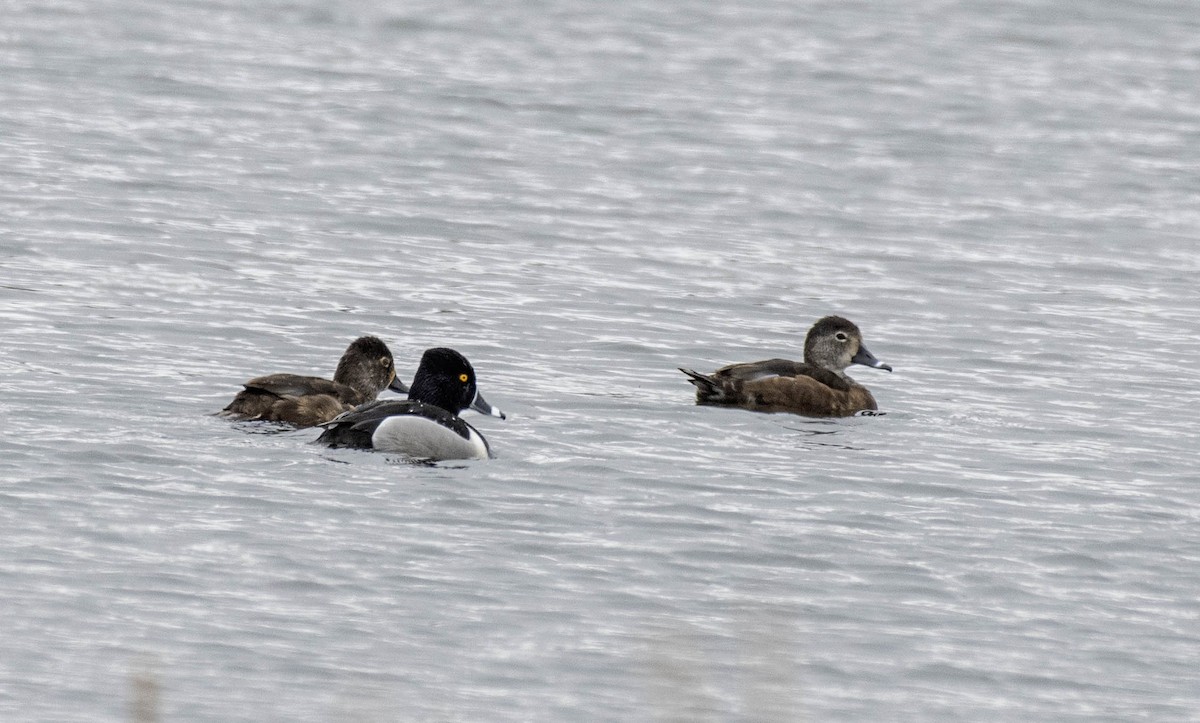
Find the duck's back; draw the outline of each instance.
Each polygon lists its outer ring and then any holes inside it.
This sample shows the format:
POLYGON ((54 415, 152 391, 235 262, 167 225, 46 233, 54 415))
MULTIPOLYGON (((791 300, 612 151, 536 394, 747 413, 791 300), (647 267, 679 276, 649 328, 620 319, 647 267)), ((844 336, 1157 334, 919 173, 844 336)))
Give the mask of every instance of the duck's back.
POLYGON ((806 362, 800 362, 784 359, 772 359, 757 362, 731 364, 717 370, 712 376, 730 383, 744 383, 764 380, 775 377, 790 378, 809 377, 834 390, 847 391, 851 388, 852 383, 831 371, 806 362))
POLYGON ((253 379, 245 383, 244 388, 220 413, 224 416, 246 420, 279 421, 302 427, 312 426, 326 422, 363 401, 362 395, 350 387, 323 378, 289 374, 274 374, 253 379))
POLYGON ((333 447, 372 448, 372 436, 375 430, 386 417, 392 414, 409 414, 416 403, 405 400, 377 400, 359 406, 343 413, 325 423, 325 429, 315 442, 333 447))

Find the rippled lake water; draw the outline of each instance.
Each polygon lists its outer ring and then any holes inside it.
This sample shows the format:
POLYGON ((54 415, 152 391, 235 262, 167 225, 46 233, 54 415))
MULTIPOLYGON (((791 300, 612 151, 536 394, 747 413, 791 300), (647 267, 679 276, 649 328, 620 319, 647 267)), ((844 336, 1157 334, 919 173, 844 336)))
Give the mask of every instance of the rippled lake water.
POLYGON ((1196 720, 1200 713, 1200 494, 1195 410, 1200 406, 1200 12, 1192 2, 810 3, 374 3, 57 1, 0 7, 0 411, 9 431, 0 442, 0 716, 7 720, 383 721, 388 720, 1196 720), (474 360, 482 390, 509 420, 470 417, 498 454, 489 462, 413 466, 383 454, 315 447, 313 430, 280 432, 212 417, 247 378, 276 370, 328 375, 350 339, 370 332, 387 340, 408 380, 423 348, 449 344, 474 360), (893 374, 856 368, 887 415, 829 421, 698 407, 678 365, 707 371, 728 362, 800 355, 804 330, 828 312, 851 317, 893 374))

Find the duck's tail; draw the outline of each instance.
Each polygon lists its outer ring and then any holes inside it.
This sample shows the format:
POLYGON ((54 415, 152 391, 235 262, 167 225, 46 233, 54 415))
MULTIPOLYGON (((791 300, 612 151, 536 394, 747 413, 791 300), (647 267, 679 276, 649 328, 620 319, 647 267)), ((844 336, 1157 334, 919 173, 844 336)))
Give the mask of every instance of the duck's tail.
POLYGON ((687 376, 689 381, 697 388, 697 403, 721 403, 725 401, 725 389, 720 381, 710 376, 698 373, 690 369, 680 368, 678 369, 687 376))

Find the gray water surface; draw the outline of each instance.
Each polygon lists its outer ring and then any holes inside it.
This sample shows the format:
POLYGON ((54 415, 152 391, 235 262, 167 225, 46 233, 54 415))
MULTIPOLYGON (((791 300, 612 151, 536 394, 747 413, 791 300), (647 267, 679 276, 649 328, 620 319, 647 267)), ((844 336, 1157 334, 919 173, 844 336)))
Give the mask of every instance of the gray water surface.
POLYGON ((0 7, 0 414, 9 431, 0 440, 0 718, 26 721, 131 720, 140 689, 164 721, 619 720, 1197 720, 1200 710, 1200 494, 1195 410, 1200 407, 1200 10, 1192 2, 810 3, 375 3, 57 1, 0 7), (509 420, 467 416, 490 440, 496 460, 421 467, 382 454, 315 447, 313 430, 281 432, 213 417, 247 378, 276 371, 329 375, 347 342, 366 332, 383 337, 409 380, 425 347, 452 345, 474 361, 483 393, 509 420), (828 312, 851 317, 893 374, 856 369, 887 415, 829 421, 698 407, 678 365, 705 371, 733 361, 799 356, 806 328, 828 312))

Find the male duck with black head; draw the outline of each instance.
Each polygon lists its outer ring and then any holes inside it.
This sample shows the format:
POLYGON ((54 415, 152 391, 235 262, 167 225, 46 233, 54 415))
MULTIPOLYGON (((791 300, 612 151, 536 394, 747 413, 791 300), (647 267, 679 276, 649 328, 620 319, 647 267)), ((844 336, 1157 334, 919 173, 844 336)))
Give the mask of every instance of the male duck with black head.
POLYGON ((814 417, 843 417, 878 408, 870 391, 846 375, 844 370, 853 363, 892 372, 892 367, 876 359, 863 344, 861 332, 853 322, 838 316, 826 316, 815 323, 806 336, 803 362, 779 359, 728 365, 708 375, 680 368, 697 388, 697 404, 734 406, 761 412, 785 412, 814 417))
POLYGON ((375 398, 385 388, 404 394, 409 390, 396 376, 393 356, 383 341, 373 336, 363 336, 352 342, 340 359, 332 381, 323 378, 284 373, 264 376, 245 382, 244 389, 218 414, 240 420, 257 420, 287 423, 299 427, 310 427, 329 421, 338 415, 375 398))
POLYGON ((483 414, 505 419, 504 414, 486 402, 478 391, 474 369, 464 356, 450 348, 432 348, 425 352, 413 380, 407 400, 385 400, 368 403, 343 414, 324 424, 325 430, 316 441, 334 447, 371 448, 405 455, 414 459, 433 461, 467 459, 486 459, 491 456, 490 447, 480 432, 457 415, 468 407, 483 414))

